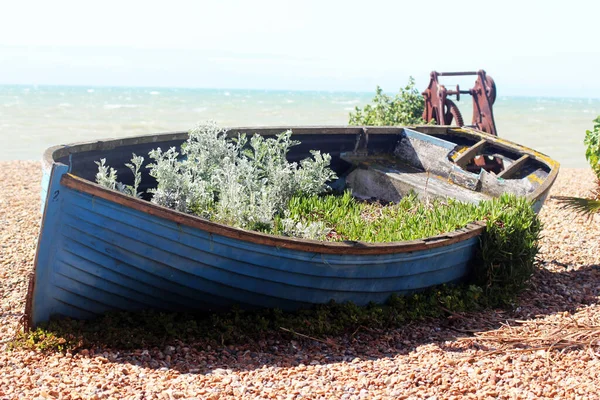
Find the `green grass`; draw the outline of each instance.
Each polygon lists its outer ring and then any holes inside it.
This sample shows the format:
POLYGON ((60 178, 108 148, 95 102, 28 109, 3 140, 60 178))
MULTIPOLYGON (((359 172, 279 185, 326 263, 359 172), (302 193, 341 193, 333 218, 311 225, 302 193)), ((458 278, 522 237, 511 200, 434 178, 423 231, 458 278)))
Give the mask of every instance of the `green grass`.
MULTIPOLYGON (((370 202, 355 200, 348 191, 340 196, 332 195, 304 197, 295 197, 290 200, 288 207, 290 213, 289 217, 295 220, 308 223, 322 221, 332 230, 332 234, 328 236, 327 240, 338 241, 347 240, 369 242, 384 242, 414 240, 449 232, 465 227, 469 223, 482 218, 476 205, 463 203, 453 200, 442 201, 436 200, 427 203, 419 201, 414 194, 403 197, 399 203, 383 205, 377 202, 370 202)), ((281 229, 280 219, 276 219, 274 228, 272 233, 279 234, 281 229)))
MULTIPOLYGON (((476 221, 486 222, 486 229, 481 238, 478 257, 475 265, 473 282, 495 296, 503 297, 502 292, 511 293, 520 289, 533 273, 535 256, 538 250, 538 240, 542 224, 526 199, 506 194, 498 198, 476 204, 463 203, 452 199, 426 202, 419 201, 414 194, 402 198, 400 202, 383 206, 379 203, 359 201, 353 198, 348 191, 341 196, 331 195, 292 198, 289 203, 290 217, 295 220, 305 222, 322 221, 333 230, 326 240, 337 241, 348 240, 370 242, 384 242, 414 240, 449 232, 465 227, 469 223, 476 221)), ((278 234, 280 229, 280 220, 276 218, 273 233, 278 234)))
POLYGON ((331 303, 296 312, 285 312, 275 309, 252 311, 233 310, 227 313, 200 315, 148 311, 137 313, 111 313, 93 321, 56 320, 21 335, 13 342, 12 346, 56 351, 75 350, 80 348, 105 347, 124 349, 153 347, 175 342, 200 343, 215 342, 219 344, 242 343, 275 334, 291 335, 290 331, 313 337, 320 338, 354 332, 362 326, 372 329, 391 329, 403 326, 407 321, 440 317, 452 312, 469 311, 491 307, 513 305, 517 295, 533 273, 541 227, 539 219, 525 199, 507 195, 478 205, 467 205, 453 201, 424 204, 409 196, 396 205, 384 207, 378 204, 355 201, 348 194, 341 196, 328 196, 292 199, 290 204, 293 216, 310 221, 326 221, 337 232, 330 240, 394 241, 415 239, 457 229, 475 220, 485 221, 486 229, 481 238, 470 281, 461 285, 436 287, 410 296, 392 296, 385 305, 371 305, 359 307, 351 303, 331 303))

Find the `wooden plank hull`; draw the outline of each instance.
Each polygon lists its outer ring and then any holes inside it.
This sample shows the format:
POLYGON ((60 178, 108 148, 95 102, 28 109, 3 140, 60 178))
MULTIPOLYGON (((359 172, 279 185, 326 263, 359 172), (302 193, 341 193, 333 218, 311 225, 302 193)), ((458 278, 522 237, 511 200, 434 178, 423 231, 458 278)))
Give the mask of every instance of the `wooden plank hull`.
MULTIPOLYGON (((458 231, 432 238, 408 242, 372 244, 358 242, 330 243, 280 237, 236 229, 177 212, 105 189, 76 174, 77 165, 88 163, 90 157, 99 158, 107 141, 95 147, 87 144, 49 151, 44 163, 43 196, 43 221, 37 250, 34 282, 29 293, 27 311, 30 326, 34 326, 53 317, 91 318, 111 310, 161 309, 175 311, 219 311, 237 305, 246 308, 274 307, 293 310, 334 300, 338 302, 351 301, 359 305, 384 302, 392 293, 407 294, 439 284, 461 280, 467 275, 483 229, 483 224, 472 224, 458 231)), ((112 152, 119 147, 127 153, 146 144, 171 143, 174 135, 135 144, 113 145, 112 152)), ((330 147, 335 147, 336 138, 323 134, 330 147)), ((340 139, 352 134, 334 132, 340 139)), ((540 202, 547 193, 546 189, 538 194, 540 202)), ((310 148, 319 148, 314 140, 310 148)), ((382 136, 382 143, 390 139, 382 136)))

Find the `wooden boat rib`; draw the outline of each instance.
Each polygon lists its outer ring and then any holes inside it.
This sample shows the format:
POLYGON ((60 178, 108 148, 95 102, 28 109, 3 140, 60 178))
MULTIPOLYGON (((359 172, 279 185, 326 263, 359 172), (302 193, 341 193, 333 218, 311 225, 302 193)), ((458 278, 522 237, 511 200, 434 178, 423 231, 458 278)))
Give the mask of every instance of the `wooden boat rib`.
MULTIPOLYGON (((457 231, 419 240, 392 243, 324 242, 277 236, 234 228, 169 209, 101 187, 93 182, 97 169, 94 161, 104 158, 125 177, 125 165, 133 152, 146 155, 152 148, 178 146, 187 139, 187 133, 174 133, 76 144, 51 148, 44 154, 42 188, 43 217, 35 263, 35 272, 28 295, 27 314, 31 327, 55 317, 91 318, 110 310, 140 310, 150 308, 181 311, 220 310, 239 305, 246 308, 273 307, 290 310, 330 301, 352 301, 359 305, 384 301, 393 293, 406 294, 438 284, 460 280, 466 276, 484 226, 475 222, 457 231)), ((527 197, 541 206, 558 172, 558 164, 546 156, 529 149, 477 131, 437 126, 410 128, 391 127, 303 127, 237 128, 229 131, 231 135, 243 132, 273 135, 292 128, 294 138, 302 142, 290 152, 291 162, 305 158, 313 148, 332 154, 332 167, 341 177, 339 184, 364 184, 375 177, 388 187, 384 194, 399 195, 410 178, 419 192, 420 179, 425 179, 425 195, 430 195, 432 179, 466 194, 483 189, 472 184, 488 172, 474 174, 464 169, 464 159, 475 157, 485 147, 504 160, 505 166, 498 181, 529 187, 527 197), (401 157, 410 147, 423 169, 406 173, 380 165, 381 156, 401 157), (444 153, 443 161, 426 156, 444 153), (431 176, 448 170, 447 176, 431 176)), ((143 190, 155 183, 146 176, 141 184, 143 190)), ((498 194, 492 192, 484 195, 492 197, 498 194)))

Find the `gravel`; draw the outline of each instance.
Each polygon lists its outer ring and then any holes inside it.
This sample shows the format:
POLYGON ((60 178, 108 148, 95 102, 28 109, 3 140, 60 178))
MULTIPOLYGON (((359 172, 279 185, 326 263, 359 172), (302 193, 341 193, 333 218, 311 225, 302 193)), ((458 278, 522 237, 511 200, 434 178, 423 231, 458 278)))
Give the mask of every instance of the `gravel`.
MULTIPOLYGON (((550 198, 541 212, 544 227, 539 269, 514 311, 490 310, 484 312, 452 315, 447 318, 409 324, 400 330, 374 331, 364 327, 354 334, 330 338, 322 342, 277 334, 255 343, 214 347, 178 342, 164 348, 141 348, 125 352, 102 348, 84 349, 74 354, 44 353, 24 349, 8 350, 7 345, 18 328, 23 313, 28 277, 32 270, 39 223, 39 195, 40 167, 36 162, 0 162, 0 399, 90 399, 119 398, 143 399, 310 398, 335 399, 392 398, 396 399, 487 398, 599 398, 600 366, 600 239, 600 217, 589 221, 559 208, 550 198)), ((588 170, 564 169, 553 187, 553 194, 583 196, 591 187, 594 175, 588 170)))

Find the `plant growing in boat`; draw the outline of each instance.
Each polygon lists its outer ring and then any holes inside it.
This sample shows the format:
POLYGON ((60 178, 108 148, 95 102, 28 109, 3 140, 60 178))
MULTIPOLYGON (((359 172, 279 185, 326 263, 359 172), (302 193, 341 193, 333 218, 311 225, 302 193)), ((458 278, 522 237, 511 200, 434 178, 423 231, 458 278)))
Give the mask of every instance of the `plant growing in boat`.
POLYGON ((416 87, 414 77, 410 77, 408 83, 405 87, 400 89, 399 93, 392 97, 384 93, 382 88, 377 85, 375 97, 372 99, 372 104, 368 104, 363 108, 355 107, 355 111, 350 113, 349 120, 349 125, 361 125, 374 126, 387 125, 391 126, 414 125, 424 124, 426 122, 422 118, 424 107, 424 98, 416 87))
MULTIPOLYGON (((152 150, 148 155, 154 162, 147 166, 150 175, 156 179, 157 187, 148 190, 153 196, 151 201, 160 205, 240 228, 266 230, 271 229, 275 215, 283 214, 292 196, 309 196, 324 193, 330 190, 327 182, 337 177, 329 167, 331 156, 317 151, 311 151, 312 156, 297 163, 287 161, 286 156, 290 148, 300 142, 291 139, 292 131, 286 131, 273 138, 265 138, 257 134, 249 138, 243 134, 231 139, 227 138, 227 132, 213 123, 206 123, 190 131, 189 138, 179 153, 174 147, 164 151, 159 148, 152 150)), ((96 180, 100 185, 129 194, 136 192, 140 181, 139 174, 140 159, 134 155, 130 168, 136 177, 135 188, 124 185, 117 181, 116 171, 106 166, 104 159, 97 163, 99 169, 96 180)), ((325 230, 321 223, 304 225, 287 221, 285 231, 304 237, 314 237, 325 230)))
MULTIPOLYGON (((528 201, 524 198, 505 194, 497 198, 476 204, 459 202, 453 199, 442 200, 436 199, 429 202, 422 202, 413 194, 402 198, 398 203, 383 205, 378 203, 358 201, 348 191, 341 196, 331 195, 303 197, 294 197, 290 200, 288 218, 307 224, 322 222, 331 230, 326 239, 334 241, 344 240, 370 242, 388 242, 420 239, 459 229, 476 220, 486 222, 486 228, 481 240, 479 260, 475 269, 474 282, 489 291, 491 297, 502 297, 504 293, 515 293, 521 288, 533 273, 535 257, 538 251, 538 241, 542 224, 528 201)), ((283 223, 276 218, 273 234, 281 234, 283 223)))
POLYGON ((96 182, 103 186, 126 194, 135 197, 141 197, 142 193, 137 191, 141 182, 141 169, 144 159, 143 157, 133 154, 133 156, 130 163, 125 164, 132 172, 134 176, 134 185, 126 185, 118 181, 117 180, 117 171, 113 168, 106 165, 106 158, 96 162, 98 166, 98 172, 96 175, 96 182))

